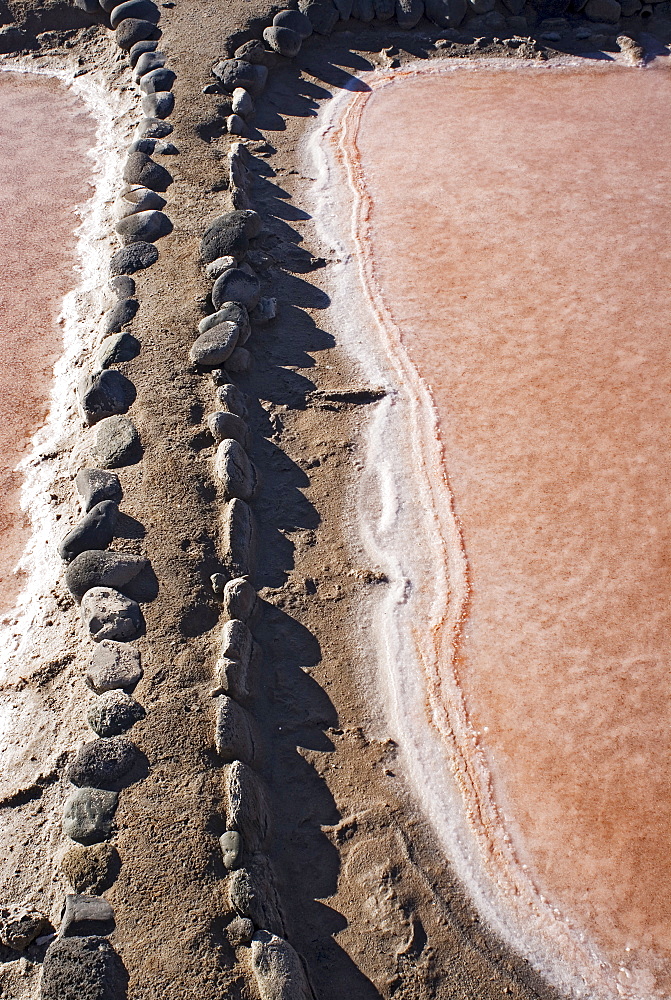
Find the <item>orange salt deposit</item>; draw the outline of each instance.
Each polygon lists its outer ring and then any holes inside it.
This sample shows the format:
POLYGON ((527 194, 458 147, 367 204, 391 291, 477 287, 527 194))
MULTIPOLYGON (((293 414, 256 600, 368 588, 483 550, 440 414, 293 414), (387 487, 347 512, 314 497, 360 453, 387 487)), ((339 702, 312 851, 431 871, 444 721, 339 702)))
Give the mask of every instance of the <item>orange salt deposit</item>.
POLYGON ((63 295, 74 286, 76 206, 89 196, 87 151, 95 144, 95 124, 78 100, 58 80, 36 75, 1 72, 0 77, 0 254, 2 277, 0 284, 0 563, 0 610, 11 609, 23 581, 14 569, 27 539, 27 520, 18 503, 22 477, 15 466, 26 453, 31 436, 47 417, 53 366, 63 347, 57 321, 63 295))
POLYGON ((561 66, 550 69, 488 69, 402 76, 352 100, 364 106, 348 154, 356 163, 368 204, 369 240, 363 244, 382 298, 435 402, 446 472, 463 535, 471 591, 455 664, 466 709, 491 773, 493 793, 518 853, 538 891, 597 946, 627 987, 626 968, 635 968, 648 993, 671 993, 671 330, 669 324, 671 297, 671 76, 663 69, 561 66))

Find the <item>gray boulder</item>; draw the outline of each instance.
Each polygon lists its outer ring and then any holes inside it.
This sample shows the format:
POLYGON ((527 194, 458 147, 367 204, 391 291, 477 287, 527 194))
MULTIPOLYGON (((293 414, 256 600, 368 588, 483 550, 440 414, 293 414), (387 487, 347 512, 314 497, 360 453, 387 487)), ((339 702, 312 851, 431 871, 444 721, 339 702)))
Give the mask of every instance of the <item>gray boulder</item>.
POLYGON ((199 336, 192 346, 189 356, 193 363, 211 367, 215 367, 225 362, 230 356, 237 344, 239 336, 239 329, 235 323, 224 321, 199 336))
POLYGON ((307 39, 312 33, 312 26, 310 20, 303 14, 296 10, 286 9, 277 13, 273 18, 273 26, 288 28, 297 33, 303 39, 307 39))
POLYGON ((110 500, 104 500, 94 506, 77 525, 66 534, 58 548, 59 554, 64 561, 71 562, 78 554, 91 549, 105 549, 113 539, 118 517, 118 507, 116 503, 110 500))
POLYGON ((221 556, 223 565, 232 577, 249 575, 253 573, 256 556, 256 530, 255 519, 250 507, 243 500, 233 499, 225 508, 222 520, 221 531, 222 549, 221 556))
POLYGON ((65 904, 59 929, 59 937, 84 937, 94 935, 103 935, 111 933, 114 929, 114 910, 108 901, 100 897, 81 894, 67 894, 65 898, 65 904))
POLYGON ((323 35, 330 35, 339 19, 339 13, 337 9, 330 0, 299 0, 299 10, 309 19, 314 31, 323 35))
POLYGON ((300 50, 302 42, 302 37, 295 31, 288 27, 273 25, 263 30, 263 38, 270 48, 285 58, 292 58, 296 56, 300 50))
POLYGON ((242 577, 230 580, 225 584, 222 599, 223 610, 229 619, 246 623, 250 620, 256 606, 257 598, 256 591, 247 578, 242 577))
POLYGON ((114 416, 103 419, 98 425, 94 453, 99 464, 106 468, 115 468, 134 463, 141 456, 141 445, 137 430, 128 418, 121 416, 114 416))
POLYGON ((160 13, 158 7, 150 0, 128 0, 113 8, 110 14, 110 23, 112 28, 116 29, 119 24, 124 20, 128 18, 141 19, 157 24, 160 19, 160 13))
POLYGON ((467 8, 467 0, 425 0, 425 11, 427 18, 436 24, 440 27, 447 27, 456 28, 461 24, 466 14, 467 8))
POLYGON ((201 254, 204 261, 209 263, 223 256, 232 256, 237 260, 241 260, 249 248, 249 240, 254 238, 259 234, 261 227, 260 217, 255 211, 248 209, 232 211, 217 218, 207 229, 201 242, 201 254))
POLYGON ((221 407, 226 410, 236 414, 244 419, 248 416, 248 411, 245 394, 238 387, 231 383, 226 383, 219 386, 217 390, 217 399, 221 407))
POLYGON ((77 392, 81 406, 88 424, 93 425, 102 419, 113 415, 126 413, 136 398, 136 390, 132 383, 121 373, 115 370, 105 370, 85 376, 79 383, 77 392))
POLYGON ((253 640, 252 635, 245 621, 235 618, 227 621, 222 630, 220 645, 220 654, 224 657, 240 661, 246 664, 250 662, 252 652, 253 640))
POLYGON ((68 797, 64 805, 63 820, 62 824, 65 835, 82 844, 93 844, 107 839, 111 833, 114 814, 118 800, 118 794, 113 791, 94 788, 76 788, 68 797))
POLYGON ((92 654, 91 660, 86 676, 86 684, 99 695, 109 691, 120 689, 132 689, 142 677, 141 659, 139 650, 132 646, 125 643, 106 640, 101 640, 92 654))
POLYGON ((225 500, 236 498, 246 501, 253 499, 258 487, 258 478, 256 469, 243 448, 236 440, 226 439, 219 444, 215 458, 215 473, 222 484, 225 500))
POLYGON ((226 813, 227 827, 240 833, 246 849, 252 852, 267 849, 271 834, 271 817, 265 787, 260 777, 247 765, 239 761, 235 761, 226 768, 226 813))
POLYGON ((95 740, 81 748, 75 760, 66 771, 66 778, 77 787, 106 788, 119 782, 134 766, 138 758, 138 751, 134 744, 122 735, 114 738, 95 740))
POLYGON ((123 492, 117 475, 100 469, 85 469, 79 471, 75 479, 75 486, 83 501, 85 511, 89 512, 91 508, 103 501, 113 501, 117 504, 121 502, 123 492))
POLYGON ((128 976, 120 959, 109 942, 104 937, 88 936, 58 938, 49 946, 43 963, 40 995, 42 1000, 121 1000, 126 997, 128 976))
POLYGON ((115 227, 116 231, 121 237, 124 243, 129 244, 139 241, 153 242, 171 233, 173 228, 171 221, 163 212, 154 210, 136 212, 120 220, 115 227))
POLYGON ((118 689, 107 691, 96 700, 87 713, 87 720, 92 729, 101 737, 107 738, 119 735, 127 731, 137 722, 144 718, 146 713, 141 704, 123 691, 118 689))
POLYGON ((146 51, 141 53, 133 64, 134 68, 134 79, 137 84, 143 75, 161 67, 165 66, 165 57, 163 53, 158 51, 146 51))
POLYGON ((103 328, 106 334, 119 332, 123 327, 131 322, 137 313, 139 306, 138 300, 131 298, 122 298, 104 315, 103 328))
POLYGON ((147 564, 147 560, 139 556, 121 552, 99 551, 83 551, 70 563, 66 571, 65 578, 66 585, 74 598, 80 602, 87 591, 94 587, 113 587, 120 590, 138 575, 147 564))
POLYGON ((123 332, 105 338, 97 352, 96 359, 99 369, 105 369, 113 365, 129 361, 135 358, 140 352, 141 346, 138 340, 128 332, 123 332))
POLYGON ((138 242, 123 248, 115 253, 110 262, 110 275, 131 274, 150 267, 158 260, 159 252, 153 244, 142 242, 138 242))
POLYGON ((208 428, 217 443, 229 438, 238 441, 244 449, 248 449, 251 441, 251 435, 247 425, 238 415, 228 412, 220 411, 209 415, 207 419, 208 428))
POLYGON ((138 604, 115 589, 108 587, 93 587, 83 596, 80 607, 82 620, 96 642, 107 639, 123 642, 136 638, 142 632, 143 618, 138 604))
POLYGON ((157 117, 144 117, 139 123, 135 131, 135 136, 139 138, 147 136, 158 139, 163 139, 173 132, 173 126, 169 123, 157 117))
MULTIPOLYGON (((152 190, 141 185, 136 185, 121 195, 117 203, 117 217, 122 219, 129 215, 150 210, 160 210, 166 206, 166 200, 163 196, 152 190)), ((142 152, 147 156, 151 155, 157 144, 162 141, 154 138, 145 137, 135 141, 129 148, 129 152, 142 152), (145 143, 147 148, 138 148, 145 143)))
POLYGON ((124 171, 124 178, 128 183, 139 184, 152 190, 161 192, 166 190, 172 182, 172 178, 168 171, 145 154, 139 151, 129 154, 124 171))
POLYGON ((171 91, 176 79, 176 73, 165 66, 159 67, 143 75, 140 81, 140 89, 143 94, 147 95, 171 91))
POLYGON ((270 69, 277 64, 277 56, 271 51, 267 50, 259 39, 251 39, 240 46, 234 51, 233 55, 236 60, 240 60, 257 65, 262 65, 270 69))
POLYGON ((124 50, 129 50, 138 42, 147 39, 154 38, 158 33, 156 25, 148 20, 143 19, 127 18, 120 23, 116 29, 115 34, 115 40, 118 47, 124 50))
POLYGON ((144 95, 142 99, 142 108, 143 114, 150 118, 164 119, 170 115, 174 109, 175 101, 174 94, 170 91, 163 91, 144 95))
POLYGON ((239 302, 224 302, 216 312, 202 319, 199 324, 198 329, 199 334, 205 333, 214 326, 226 321, 234 323, 238 326, 239 332, 238 343, 243 344, 247 341, 251 333, 251 325, 248 311, 239 302))
POLYGON ((263 929, 254 934, 251 944, 251 955, 252 967, 261 1000, 315 1000, 309 984, 300 957, 289 943, 282 937, 263 929))
POLYGON ((212 291, 212 301, 217 311, 226 302, 230 301, 239 303, 249 311, 256 306, 260 298, 260 283, 257 275, 251 275, 240 268, 231 268, 223 273, 216 281, 212 291))
POLYGON ((129 276, 124 274, 110 278, 108 285, 109 289, 116 295, 118 299, 125 299, 132 298, 135 294, 136 288, 134 279, 129 276))
POLYGON ((158 47, 158 40, 144 40, 135 44, 129 51, 129 60, 131 68, 135 67, 141 55, 155 51, 158 47))
POLYGON ((241 916, 252 920, 256 928, 266 929, 274 934, 281 935, 285 933, 284 921, 271 863, 268 858, 261 854, 255 854, 245 867, 234 872, 229 881, 230 902, 233 909, 241 916))
POLYGON ((222 760, 227 763, 238 760, 252 766, 258 761, 260 754, 259 748, 260 742, 258 732, 251 715, 231 698, 224 694, 217 698, 217 717, 214 742, 217 753, 222 760))
POLYGON ((213 75, 219 80, 225 91, 232 93, 236 88, 241 87, 248 91, 254 98, 260 96, 266 84, 268 76, 268 70, 265 65, 252 63, 237 59, 226 59, 216 64, 212 70, 213 75))

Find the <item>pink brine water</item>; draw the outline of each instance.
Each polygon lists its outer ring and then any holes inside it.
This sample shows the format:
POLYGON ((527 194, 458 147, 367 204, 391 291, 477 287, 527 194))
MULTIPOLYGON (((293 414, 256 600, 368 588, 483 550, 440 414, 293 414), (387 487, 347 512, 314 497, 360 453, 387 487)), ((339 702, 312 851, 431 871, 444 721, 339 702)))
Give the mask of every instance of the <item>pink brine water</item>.
POLYGON ((0 611, 11 609, 23 581, 14 569, 27 540, 27 519, 18 504, 22 477, 15 467, 27 451, 31 436, 46 419, 54 364, 62 350, 62 337, 57 321, 63 296, 75 285, 76 206, 88 198, 90 168, 86 154, 95 142, 95 125, 79 100, 55 79, 33 75, 0 72, 0 256, 2 277, 0 283, 0 588, 0 611))
POLYGON ((465 710, 491 775, 491 792, 530 880, 545 900, 597 949, 627 990, 632 967, 649 994, 671 992, 671 245, 671 75, 662 69, 563 67, 403 75, 352 100, 361 109, 344 145, 366 203, 367 238, 358 244, 409 358, 430 389, 437 416, 445 472, 461 528, 469 588, 454 663, 465 710))

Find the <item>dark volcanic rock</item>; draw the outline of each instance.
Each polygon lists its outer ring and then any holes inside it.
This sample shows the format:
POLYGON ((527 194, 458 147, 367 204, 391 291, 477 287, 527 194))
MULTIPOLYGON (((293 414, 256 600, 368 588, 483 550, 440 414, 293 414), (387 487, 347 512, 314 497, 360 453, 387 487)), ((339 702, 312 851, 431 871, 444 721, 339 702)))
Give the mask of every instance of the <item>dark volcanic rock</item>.
POLYGON ((147 564, 147 560, 139 556, 117 552, 92 550, 83 552, 70 563, 65 574, 66 587, 79 603, 86 592, 93 587, 113 587, 120 590, 138 575, 147 564))
POLYGON ((75 480, 75 486, 83 500, 85 511, 90 511, 92 507, 103 501, 108 500, 120 503, 123 494, 118 475, 99 469, 88 469, 84 468, 78 473, 75 480))
POLYGON ((215 282, 212 292, 212 303, 217 310, 226 302, 236 302, 242 305, 249 311, 256 306, 260 298, 261 289, 259 280, 256 275, 251 275, 239 268, 231 268, 223 273, 215 282))
POLYGON ((134 64, 134 79, 137 84, 143 75, 161 67, 165 66, 165 57, 163 53, 158 51, 148 51, 141 53, 134 64))
POLYGON ((129 155, 124 171, 124 178, 128 183, 141 185, 155 191, 165 191, 172 182, 172 178, 168 171, 145 154, 140 152, 134 152, 129 155))
POLYGON ((0 909, 0 943, 5 946, 15 951, 23 951, 40 933, 49 923, 48 918, 41 912, 25 906, 0 909))
POLYGON ((207 229, 201 241, 201 256, 205 262, 209 263, 223 256, 231 256, 240 261, 249 248, 249 240, 256 237, 259 233, 261 228, 260 216, 253 210, 246 209, 231 212, 217 218, 207 229))
POLYGON ((128 275, 122 274, 111 278, 108 283, 111 291, 120 299, 128 299, 135 295, 136 288, 134 280, 128 275))
POLYGON ((263 65, 270 69, 277 64, 277 56, 271 51, 267 50, 259 39, 253 39, 244 43, 234 51, 234 59, 251 63, 255 65, 263 65))
POLYGON ((237 59, 226 59, 216 64, 212 70, 214 76, 219 80, 225 91, 232 93, 234 89, 241 87, 248 91, 253 97, 258 97, 265 87, 268 76, 268 70, 265 65, 252 63, 237 59))
POLYGON ((173 111, 175 102, 174 95, 169 91, 162 91, 144 95, 142 99, 142 110, 145 115, 151 118, 163 119, 169 116, 173 111))
POLYGON ((135 67, 141 55, 145 53, 154 52, 158 46, 158 40, 142 40, 131 47, 129 54, 129 61, 132 69, 135 67))
POLYGON ((153 70, 143 75, 140 81, 140 89, 143 94, 152 94, 171 91, 176 79, 176 74, 170 69, 166 67, 158 67, 153 70))
POLYGON ((291 28, 282 26, 273 25, 263 30, 263 38, 270 47, 279 54, 286 58, 292 58, 297 55, 300 50, 302 42, 301 36, 291 28))
POLYGON ((234 302, 223 302, 218 311, 206 317, 200 321, 198 328, 200 334, 204 333, 220 323, 226 321, 235 323, 239 329, 239 343, 245 343, 251 334, 251 326, 248 312, 240 303, 234 302))
POLYGON ((125 737, 120 736, 108 739, 97 739, 82 748, 74 761, 67 770, 66 777, 73 784, 79 787, 102 788, 118 783, 133 767, 138 757, 138 751, 134 744, 125 737))
POLYGON ((110 275, 131 274, 150 267, 158 260, 159 252, 153 244, 144 242, 138 242, 121 249, 114 254, 110 263, 110 275))
POLYGON ((312 26, 310 20, 303 14, 296 10, 286 9, 279 12, 273 17, 273 26, 288 28, 297 33, 303 39, 308 38, 312 33, 312 26))
POLYGON ((117 792, 93 788, 76 788, 68 797, 64 805, 63 820, 63 832, 72 839, 83 844, 92 844, 107 839, 111 832, 114 813, 118 802, 117 792))
POLYGON ((239 337, 239 329, 235 323, 225 321, 213 327, 198 337, 190 351, 190 358, 194 363, 206 366, 214 367, 223 363, 228 359, 235 348, 239 337))
POLYGON ((126 2, 120 4, 112 9, 110 16, 110 23, 112 28, 116 29, 119 24, 126 18, 141 19, 158 25, 160 18, 160 12, 157 6, 150 0, 126 0, 126 2))
POLYGON ((147 20, 143 19, 128 18, 122 21, 116 29, 115 36, 116 44, 121 48, 125 50, 131 49, 137 42, 148 39, 156 38, 159 33, 155 24, 147 20))
POLYGON ((124 332, 105 338, 99 348, 97 354, 97 362, 100 368, 104 369, 116 364, 122 363, 134 359, 140 352, 141 346, 138 340, 129 333, 124 332))
POLYGON ((173 227, 171 221, 165 213, 155 210, 139 211, 125 217, 116 224, 115 229, 125 243, 130 244, 140 241, 152 242, 172 232, 173 227))
POLYGON ((141 445, 137 430, 128 418, 121 416, 112 416, 103 420, 98 424, 94 455, 98 462, 105 468, 116 468, 136 462, 141 456, 141 445))
POLYGON ((107 640, 102 640, 92 654, 90 665, 86 675, 86 684, 98 694, 117 689, 132 689, 142 677, 141 659, 139 650, 129 644, 107 640))
POLYGON ((339 19, 339 13, 337 9, 330 0, 299 0, 299 8, 302 13, 307 16, 310 21, 314 31, 323 35, 330 35, 339 19))
POLYGON ((113 415, 126 413, 136 398, 136 391, 133 383, 117 370, 102 370, 104 371, 84 376, 78 387, 78 396, 88 424, 93 425, 102 419, 113 415))
POLYGON ((104 331, 106 334, 119 332, 123 327, 132 321, 138 311, 139 305, 138 301, 132 298, 122 298, 105 314, 104 321, 104 331))
POLYGON ((92 14, 98 13, 101 9, 98 0, 75 0, 75 5, 86 12, 92 14))
POLYGON ((138 604, 115 589, 108 587, 93 587, 86 592, 81 601, 81 617, 95 641, 106 639, 123 642, 134 639, 141 633, 144 621, 138 604))
POLYGON ((123 1000, 126 995, 128 976, 119 957, 105 938, 90 936, 86 937, 58 938, 49 946, 43 964, 41 986, 41 1000, 123 1000))
POLYGON ((144 718, 146 713, 142 705, 124 691, 117 689, 106 692, 97 699, 88 711, 87 720, 92 729, 101 737, 107 738, 119 735, 131 728, 134 724, 144 718))
POLYGON ((109 499, 95 505, 77 525, 64 537, 59 546, 59 555, 67 562, 71 561, 82 552, 92 549, 105 549, 113 539, 118 516, 118 505, 109 499))
POLYGON ((432 21, 440 27, 450 27, 455 28, 459 26, 465 17, 468 5, 466 0, 425 0, 425 12, 428 19, 432 21))

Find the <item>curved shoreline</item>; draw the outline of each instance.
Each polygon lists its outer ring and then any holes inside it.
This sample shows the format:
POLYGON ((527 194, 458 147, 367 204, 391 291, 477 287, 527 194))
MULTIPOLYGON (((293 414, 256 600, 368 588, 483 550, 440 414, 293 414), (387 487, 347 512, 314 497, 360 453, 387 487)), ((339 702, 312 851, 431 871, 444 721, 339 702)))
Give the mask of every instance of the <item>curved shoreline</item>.
MULTIPOLYGON (((454 65, 363 75, 369 93, 342 93, 320 112, 321 122, 308 142, 309 155, 319 163, 313 210, 322 234, 346 261, 333 285, 334 307, 347 344, 369 379, 392 377, 391 399, 380 403, 369 427, 367 463, 359 488, 363 546, 390 579, 390 593, 374 610, 380 675, 387 688, 387 711, 404 753, 407 786, 430 820, 447 853, 479 909, 497 935, 536 967, 552 985, 577 997, 586 991, 605 999, 642 996, 636 987, 623 987, 615 970, 578 927, 543 897, 516 852, 494 796, 491 777, 475 731, 468 719, 454 661, 469 600, 467 561, 444 462, 436 416, 430 391, 410 360, 376 279, 374 263, 366 248, 370 243, 370 203, 358 161, 357 137, 366 104, 374 92, 407 75, 487 69, 486 59, 475 65, 454 65), (361 324, 366 311, 378 340, 375 346, 365 343, 352 323, 352 287, 356 270, 360 292, 356 323, 361 324), (337 192, 344 175, 352 196, 351 221, 338 214, 337 192), (419 519, 408 510, 412 497, 427 507, 419 519), (442 558, 435 556, 434 524, 442 541, 442 558), (426 637, 418 632, 414 622, 429 622, 426 637), (390 457, 390 441, 404 448, 390 457), (445 774, 451 774, 451 790, 444 785, 445 774), (442 468, 442 481, 430 472, 442 468)), ((538 73, 552 70, 529 63, 538 73)), ((516 67, 499 63, 499 69, 514 71, 516 67)))

